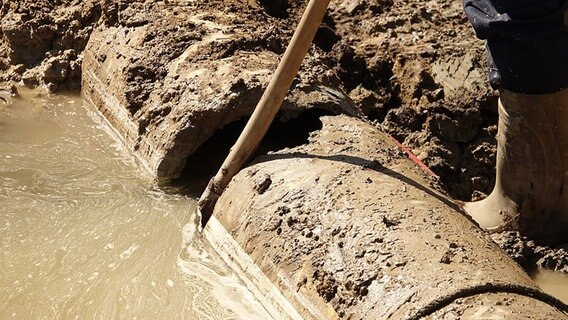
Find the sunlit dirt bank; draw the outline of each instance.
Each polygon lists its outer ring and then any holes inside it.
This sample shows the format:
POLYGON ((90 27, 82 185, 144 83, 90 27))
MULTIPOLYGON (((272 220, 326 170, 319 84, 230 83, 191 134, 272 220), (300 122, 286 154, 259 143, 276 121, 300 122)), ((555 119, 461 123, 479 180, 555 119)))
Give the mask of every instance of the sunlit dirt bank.
MULTIPOLYGON (((482 43, 475 40, 457 1, 377 1, 355 0, 333 2, 277 119, 278 138, 288 142, 260 148, 255 162, 235 177, 214 214, 270 282, 302 316, 318 318, 400 318, 516 317, 562 319, 565 306, 539 290, 526 274, 462 213, 450 197, 467 200, 488 194, 493 184, 496 123, 496 94, 486 86, 482 43), (435 174, 425 174, 383 131, 390 134, 412 150, 435 174)), ((81 86, 84 99, 106 120, 123 146, 162 185, 189 172, 196 173, 216 155, 222 156, 229 146, 211 145, 225 140, 221 132, 235 132, 251 112, 269 80, 301 14, 306 1, 158 0, 120 1, 21 1, 0 2, 1 27, 0 64, 3 80, 28 86, 43 86, 52 91, 81 86)), ((559 270, 566 267, 565 251, 558 249, 553 257, 520 235, 503 234, 496 237, 517 261, 529 267, 538 262, 559 270)))
MULTIPOLYGON (((99 64, 105 67, 106 75, 116 78, 110 88, 125 109, 124 122, 134 122, 132 131, 140 127, 140 133, 132 134, 130 150, 157 135, 152 130, 165 115, 177 103, 189 103, 195 96, 221 96, 226 88, 221 85, 207 89, 207 82, 223 81, 232 85, 231 91, 238 93, 232 104, 244 115, 257 98, 278 58, 283 52, 306 1, 250 1, 130 0, 116 1, 94 0, 17 0, 0 2, 1 31, 0 50, 0 80, 20 81, 29 86, 45 85, 51 90, 79 87, 84 58, 83 51, 94 31, 101 43, 91 43, 95 60, 85 70, 99 64), (208 72, 192 80, 202 72, 203 64, 208 65, 208 72), (239 67, 256 72, 239 74, 239 67), (214 61, 218 61, 219 70, 214 70, 214 61)), ((452 196, 464 200, 490 193, 493 183, 496 119, 496 94, 486 86, 482 43, 476 39, 463 14, 459 1, 448 0, 432 1, 349 0, 332 2, 288 102, 304 107, 322 105, 330 101, 350 99, 361 111, 406 145, 437 174, 452 196), (324 97, 313 98, 309 92, 323 93, 317 86, 332 88, 324 97)), ((173 164, 159 173, 163 175, 175 175, 179 168, 173 164)), ((198 146, 206 137, 194 137, 186 152, 198 146)), ((235 111, 213 127, 231 121, 240 115, 235 111)), ((154 155, 154 163, 170 155, 154 155)), ((210 98, 210 105, 202 108, 214 109, 216 102, 210 98)))

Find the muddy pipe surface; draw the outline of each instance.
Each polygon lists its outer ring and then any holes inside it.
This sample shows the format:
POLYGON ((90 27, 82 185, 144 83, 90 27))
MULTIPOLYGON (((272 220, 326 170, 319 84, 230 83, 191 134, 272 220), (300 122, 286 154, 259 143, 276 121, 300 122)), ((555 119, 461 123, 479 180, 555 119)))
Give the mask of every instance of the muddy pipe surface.
POLYGON ((568 319, 565 305, 540 291, 526 273, 504 253, 440 191, 432 177, 424 173, 401 152, 394 142, 370 124, 345 116, 322 117, 323 129, 311 135, 309 144, 264 156, 235 176, 216 206, 214 214, 237 242, 305 319, 347 318, 352 319, 498 319, 568 319))
MULTIPOLYGON (((270 35, 270 39, 285 39, 286 30, 293 30, 288 24, 296 26, 297 20, 292 19, 280 20, 260 13, 260 3, 244 1, 214 1, 205 3, 185 1, 183 6, 157 2, 152 10, 132 11, 132 20, 144 22, 110 27, 100 26, 93 31, 83 55, 82 74, 82 91, 87 101, 96 107, 123 140, 124 144, 155 177, 166 180, 179 177, 183 170, 194 165, 187 158, 218 130, 231 123, 250 116, 268 85, 282 55, 279 51, 269 50, 262 45, 250 47, 251 39, 257 39, 261 34, 270 35), (225 12, 228 4, 233 7, 234 13, 225 12), (288 23, 284 27, 276 22, 288 23)), ((334 113, 361 114, 360 110, 341 88, 323 56, 309 52, 303 62, 305 66, 293 83, 281 110, 295 115, 311 108, 319 108, 334 113)))

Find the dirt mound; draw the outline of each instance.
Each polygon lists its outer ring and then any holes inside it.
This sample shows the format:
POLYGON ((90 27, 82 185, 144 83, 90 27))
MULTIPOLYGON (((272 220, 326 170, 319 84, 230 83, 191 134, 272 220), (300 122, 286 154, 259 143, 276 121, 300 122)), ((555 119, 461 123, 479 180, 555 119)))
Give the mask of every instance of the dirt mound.
MULTIPOLYGON (((474 193, 488 194, 493 184, 496 122, 496 94, 486 85, 482 42, 476 40, 458 2, 447 0, 435 1, 349 0, 333 1, 316 38, 312 53, 320 56, 320 67, 307 62, 302 69, 304 73, 320 74, 323 66, 330 81, 348 93, 352 100, 373 120, 377 121, 383 129, 411 148, 413 152, 438 174, 452 196, 469 201, 474 193)), ((138 28, 148 24, 152 16, 160 15, 160 7, 179 8, 191 7, 194 12, 203 14, 206 21, 208 14, 219 10, 232 17, 229 23, 233 32, 241 35, 200 55, 204 59, 222 59, 243 52, 270 52, 281 55, 305 6, 305 1, 294 0, 241 2, 237 1, 212 1, 196 4, 186 1, 130 0, 119 1, 97 0, 80 1, 76 0, 41 1, 19 0, 15 1, 0 1, 0 14, 2 37, 0 44, 0 60, 1 80, 23 81, 28 86, 46 85, 51 91, 78 87, 81 73, 82 52, 94 28, 98 25, 138 28)), ((198 37, 201 28, 194 23, 187 22, 147 34, 148 51, 130 72, 128 92, 131 111, 136 111, 147 100, 155 82, 164 77, 166 71, 159 60, 162 55, 177 56, 198 37), (170 33, 167 37, 160 36, 158 32, 170 33)), ((175 18, 175 10, 166 20, 175 18)), ((175 97, 173 90, 167 97, 175 97)))
POLYGON ((101 16, 101 5, 94 0, 84 1, 31 1, 0 1, 0 26, 2 33, 2 40, 0 44, 0 60, 1 80, 23 81, 27 86, 35 86, 43 84, 53 91, 61 87, 77 88, 81 73, 81 54, 88 40, 93 25, 101 16))
MULTIPOLYGON (((487 86, 483 42, 476 40, 458 1, 333 0, 326 16, 288 102, 288 107, 296 105, 332 107, 341 101, 353 104, 385 131, 405 144, 438 175, 447 192, 456 199, 466 200, 482 197, 490 192, 494 182, 494 176, 497 93, 487 86), (321 83, 334 90, 322 88, 321 83)), ((123 62, 124 83, 122 102, 126 106, 125 118, 134 117, 138 124, 133 130, 133 148, 140 149, 140 137, 149 136, 151 128, 158 130, 168 115, 178 122, 183 115, 175 113, 175 106, 188 100, 191 95, 208 94, 185 86, 181 75, 169 72, 164 61, 174 61, 189 47, 211 35, 211 24, 223 21, 232 37, 207 43, 186 58, 197 70, 203 61, 225 61, 236 59, 241 62, 253 56, 263 61, 265 70, 272 70, 291 36, 306 2, 297 0, 210 1, 164 0, 0 0, 0 81, 22 82, 29 86, 43 85, 52 91, 78 87, 82 72, 83 51, 94 30, 119 29, 125 46, 140 47, 135 56, 113 57, 123 62), (148 27, 138 44, 130 41, 133 30, 148 27), (198 22, 181 19, 189 11, 200 18, 198 22)), ((237 91, 240 100, 247 91, 257 98, 267 82, 267 74, 240 74, 229 87, 226 98, 237 91)), ((215 82, 223 74, 220 66, 212 74, 218 77, 201 83, 204 87, 215 82)), ((166 142, 156 134, 149 141, 147 148, 166 142)), ((110 53, 99 52, 95 58, 101 63, 109 59, 110 53)), ((183 149, 186 142, 171 137, 169 141, 183 149)), ((239 117, 223 119, 223 125, 239 117)), ((251 97, 248 107, 255 103, 251 97)), ((181 128, 187 133, 190 126, 181 128)), ((237 109, 235 99, 231 107, 237 109)))
MULTIPOLYGON (((275 9, 256 2, 229 1, 185 2, 177 4, 156 2, 150 10, 132 5, 121 14, 116 25, 99 27, 93 33, 84 54, 83 90, 86 99, 96 106, 124 140, 127 146, 156 177, 166 179, 177 178, 185 168, 196 164, 185 160, 218 130, 251 114, 266 87, 294 29, 296 19, 271 16, 275 9)), ((346 113, 359 118, 362 114, 343 90, 338 76, 327 64, 327 59, 318 48, 312 48, 306 58, 302 69, 293 83, 282 109, 280 120, 288 120, 309 109, 324 109, 331 113, 346 113)), ((300 7, 290 3, 289 13, 301 13, 300 7)))
POLYGON ((470 200, 475 192, 488 194, 493 186, 497 95, 486 83, 483 43, 477 40, 464 15, 459 1, 444 0, 438 1, 390 1, 349 0, 345 1, 333 1, 326 27, 333 36, 335 42, 328 53, 341 73, 343 82, 350 95, 372 119, 380 122, 381 127, 406 145, 427 165, 438 175, 449 193, 457 199, 470 200))
POLYGON ((0 81, 20 82, 29 87, 45 86, 49 91, 53 91, 72 89, 79 89, 80 85, 82 61, 82 53, 94 28, 100 24, 113 25, 119 22, 119 14, 124 15, 123 20, 128 18, 128 9, 138 10, 143 1, 75 0, 30 0, 0 1, 0 81))

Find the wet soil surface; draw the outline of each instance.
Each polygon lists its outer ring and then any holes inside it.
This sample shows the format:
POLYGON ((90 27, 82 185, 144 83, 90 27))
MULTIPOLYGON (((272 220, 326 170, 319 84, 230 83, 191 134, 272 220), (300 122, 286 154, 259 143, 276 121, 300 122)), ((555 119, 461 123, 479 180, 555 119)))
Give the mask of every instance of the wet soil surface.
MULTIPOLYGON (((494 182, 494 176, 497 93, 489 88, 485 80, 485 60, 482 42, 476 39, 463 14, 460 2, 453 0, 426 1, 360 0, 332 1, 332 2, 302 72, 335 85, 346 93, 366 116, 409 148, 439 176, 440 183, 453 198, 466 201, 481 198, 490 192, 494 182)), ((235 33, 241 34, 221 46, 208 48, 202 55, 203 59, 217 59, 235 56, 244 52, 267 52, 278 55, 282 54, 305 5, 305 1, 228 1, 86 0, 20 0, 14 1, 0 0, 0 80, 18 82, 31 87, 42 85, 53 91, 80 86, 82 54, 93 29, 119 26, 127 29, 147 25, 149 16, 158 14, 160 6, 177 6, 203 13, 203 19, 207 20, 209 12, 225 12, 231 15, 235 33)), ((152 36, 144 40, 155 49, 140 62, 145 68, 128 70, 133 85, 127 93, 133 109, 138 109, 155 82, 165 75, 160 64, 155 61, 157 54, 175 56, 199 37, 200 29, 189 22, 184 28, 162 29, 169 37, 167 42, 152 41, 152 36)), ((504 248, 525 265, 536 264, 563 271, 568 267, 565 251, 535 246, 526 239, 507 233, 494 237, 504 248)), ((8 85, 5 91, 14 91, 8 85)))
POLYGON ((553 247, 536 244, 534 241, 516 232, 508 231, 491 235, 492 239, 519 264, 528 270, 536 268, 551 270, 566 273, 568 273, 568 245, 553 247))
MULTIPOLYGON (((307 144, 283 150, 258 158, 256 162, 236 175, 217 203, 214 215, 274 283, 289 281, 279 287, 301 294, 292 303, 318 306, 322 314, 330 304, 339 317, 347 319, 421 319, 459 298, 469 297, 468 301, 452 307, 458 316, 433 317, 437 319, 466 319, 468 312, 482 314, 486 307, 473 303, 476 299, 489 305, 509 301, 500 311, 504 319, 515 319, 521 313, 525 319, 563 319, 563 315, 549 306, 528 306, 526 302, 538 295, 535 285, 521 268, 498 249, 489 236, 473 225, 454 203, 438 192, 434 179, 415 166, 390 138, 368 123, 345 116, 322 117, 323 127, 311 135, 307 144), (519 293, 527 298, 522 302, 513 297, 490 297, 487 293, 519 293)), ((542 302, 550 303, 543 295, 542 302)), ((328 313, 327 319, 335 318, 328 313)))
MULTIPOLYGON (((336 82, 372 120, 407 146, 435 172, 452 197, 463 200, 490 193, 493 183, 496 119, 496 93, 488 87, 485 80, 483 44, 476 39, 464 16, 459 2, 450 0, 434 1, 350 0, 333 1, 315 40, 315 46, 306 65, 303 72, 315 66, 309 61, 325 62, 330 82, 336 82)), ((252 1, 247 3, 228 1, 171 1, 141 0, 136 1, 76 0, 43 1, 20 0, 16 1, 0 1, 2 40, 0 44, 0 69, 5 80, 21 81, 30 86, 45 85, 53 91, 66 87, 79 87, 82 52, 93 29, 98 25, 136 27, 144 25, 165 6, 177 6, 206 14, 221 11, 231 15, 232 23, 240 35, 226 45, 203 52, 203 57, 219 59, 247 51, 282 53, 304 8, 305 1, 252 1)), ((131 107, 137 109, 151 89, 152 84, 165 75, 155 57, 160 57, 160 51, 144 58, 143 69, 132 70, 131 107)), ((146 41, 156 52, 166 48, 169 55, 177 55, 199 38, 200 28, 191 22, 174 30, 162 30, 171 34, 168 39, 177 41, 146 41)))

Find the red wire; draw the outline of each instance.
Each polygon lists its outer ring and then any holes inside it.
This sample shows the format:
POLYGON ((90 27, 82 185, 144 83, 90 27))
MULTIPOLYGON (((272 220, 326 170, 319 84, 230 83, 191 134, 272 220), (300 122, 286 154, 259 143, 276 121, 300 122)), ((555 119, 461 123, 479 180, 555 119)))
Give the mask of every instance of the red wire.
POLYGON ((424 171, 428 174, 434 177, 438 178, 438 175, 437 175, 428 167, 415 155, 406 147, 396 139, 392 136, 390 134, 386 134, 395 142, 395 144, 405 152, 411 161, 412 161, 416 164, 424 171))

